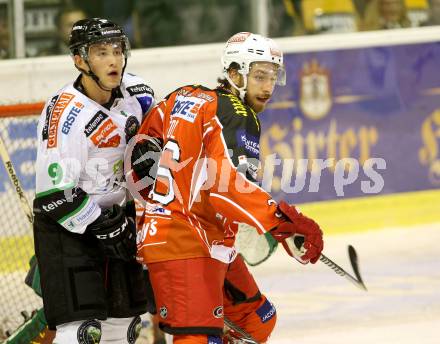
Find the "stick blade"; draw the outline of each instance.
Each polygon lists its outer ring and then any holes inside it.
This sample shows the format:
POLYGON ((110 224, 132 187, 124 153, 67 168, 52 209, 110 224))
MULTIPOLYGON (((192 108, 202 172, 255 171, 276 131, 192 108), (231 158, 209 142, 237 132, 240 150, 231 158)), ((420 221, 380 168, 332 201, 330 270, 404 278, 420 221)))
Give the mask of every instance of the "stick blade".
POLYGON ((356 251, 352 245, 349 245, 348 247, 348 251, 349 259, 353 269, 354 273, 360 284, 365 291, 368 291, 364 283, 359 271, 358 258, 356 251))

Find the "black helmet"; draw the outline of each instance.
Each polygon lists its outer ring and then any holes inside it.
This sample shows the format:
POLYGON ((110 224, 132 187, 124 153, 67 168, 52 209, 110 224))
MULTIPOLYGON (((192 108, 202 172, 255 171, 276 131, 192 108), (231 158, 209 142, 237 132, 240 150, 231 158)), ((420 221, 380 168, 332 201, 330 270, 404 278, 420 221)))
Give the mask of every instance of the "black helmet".
POLYGON ((72 28, 69 40, 69 49, 73 55, 79 55, 87 60, 88 54, 88 47, 93 44, 103 42, 121 41, 124 54, 125 57, 128 57, 130 50, 129 42, 124 32, 120 26, 108 20, 99 18, 92 18, 90 19, 83 19, 76 22, 72 28))
POLYGON ((100 88, 106 91, 111 91, 105 88, 101 83, 98 76, 94 72, 89 63, 88 55, 90 46, 97 43, 120 43, 125 61, 122 71, 122 76, 127 65, 127 59, 130 53, 130 47, 128 39, 124 32, 120 26, 108 20, 99 18, 93 18, 89 19, 83 19, 76 22, 72 28, 69 40, 69 48, 73 56, 74 55, 80 55, 84 60, 90 69, 88 70, 83 69, 75 64, 76 68, 83 73, 93 78, 100 88))

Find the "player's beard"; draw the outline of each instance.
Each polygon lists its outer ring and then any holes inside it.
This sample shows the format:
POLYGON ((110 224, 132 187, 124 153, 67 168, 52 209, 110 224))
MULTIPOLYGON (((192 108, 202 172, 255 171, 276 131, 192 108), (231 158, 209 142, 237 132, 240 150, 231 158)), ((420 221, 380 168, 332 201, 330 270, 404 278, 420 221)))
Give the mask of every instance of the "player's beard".
POLYGON ((247 95, 246 94, 245 101, 246 99, 246 104, 252 108, 256 113, 258 113, 262 112, 266 108, 267 102, 264 102, 264 103, 258 100, 256 96, 250 97, 247 95))

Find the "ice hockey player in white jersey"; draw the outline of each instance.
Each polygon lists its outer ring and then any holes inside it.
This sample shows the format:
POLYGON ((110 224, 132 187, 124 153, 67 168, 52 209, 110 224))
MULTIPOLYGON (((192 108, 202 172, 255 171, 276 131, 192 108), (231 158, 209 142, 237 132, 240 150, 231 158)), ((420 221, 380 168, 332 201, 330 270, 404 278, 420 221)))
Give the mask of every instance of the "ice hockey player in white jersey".
POLYGON ((134 343, 140 320, 139 315, 147 312, 148 288, 145 271, 134 259, 136 248, 134 218, 134 209, 128 199, 129 192, 124 188, 123 157, 126 146, 131 137, 135 135, 143 118, 154 105, 153 91, 141 78, 125 72, 130 49, 128 40, 122 29, 116 24, 104 19, 95 18, 80 20, 73 25, 70 38, 70 48, 75 66, 81 73, 75 81, 65 86, 49 99, 42 113, 38 126, 38 149, 36 167, 36 197, 34 203, 34 233, 35 249, 41 276, 41 284, 45 315, 50 329, 57 329, 54 343, 134 343))

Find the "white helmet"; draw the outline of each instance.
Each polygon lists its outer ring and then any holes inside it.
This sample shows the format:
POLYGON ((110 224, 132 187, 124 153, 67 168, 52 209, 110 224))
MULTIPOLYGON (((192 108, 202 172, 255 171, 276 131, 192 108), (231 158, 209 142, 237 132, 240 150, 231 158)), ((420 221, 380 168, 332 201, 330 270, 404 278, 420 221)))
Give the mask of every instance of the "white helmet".
POLYGON ((241 32, 232 36, 227 42, 223 52, 221 60, 223 68, 223 74, 230 84, 240 92, 240 97, 244 100, 247 84, 247 79, 246 77, 250 70, 250 65, 254 62, 268 62, 273 63, 279 66, 278 70, 277 81, 277 85, 285 85, 286 80, 285 71, 283 63, 283 53, 276 43, 272 39, 248 32, 241 32), (229 76, 228 71, 232 63, 237 63, 240 68, 238 72, 244 76, 244 86, 240 88, 232 82, 229 76))

